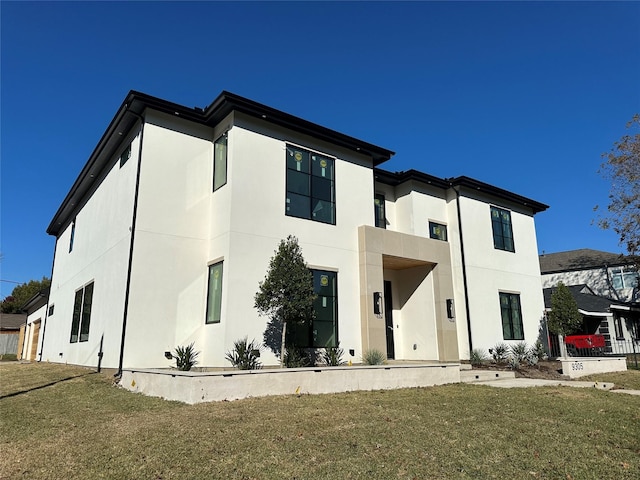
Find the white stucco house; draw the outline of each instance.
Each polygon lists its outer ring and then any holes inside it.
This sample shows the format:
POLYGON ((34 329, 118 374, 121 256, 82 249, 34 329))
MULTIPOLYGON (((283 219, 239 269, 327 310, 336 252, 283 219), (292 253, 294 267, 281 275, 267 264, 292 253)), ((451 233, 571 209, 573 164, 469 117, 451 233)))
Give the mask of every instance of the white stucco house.
MULTIPOLYGON (((375 348, 398 360, 456 361, 468 358, 471 347, 487 349, 501 341, 536 342, 544 305, 538 260, 534 215, 549 207, 536 201, 467 177, 442 179, 415 170, 393 173, 379 168, 394 152, 225 91, 206 108, 191 108, 132 91, 127 96, 46 230, 56 238, 49 306, 40 337, 40 360, 119 368, 167 367, 170 363, 163 353, 193 342, 200 353, 199 366, 228 367, 224 354, 244 335, 261 341, 267 321, 253 308, 255 294, 279 241, 291 234, 297 236, 318 291, 317 320, 297 335, 302 347, 324 347, 339 344, 355 364, 366 350, 375 348)), ((278 363, 273 353, 263 352, 262 360, 265 365, 278 363)))

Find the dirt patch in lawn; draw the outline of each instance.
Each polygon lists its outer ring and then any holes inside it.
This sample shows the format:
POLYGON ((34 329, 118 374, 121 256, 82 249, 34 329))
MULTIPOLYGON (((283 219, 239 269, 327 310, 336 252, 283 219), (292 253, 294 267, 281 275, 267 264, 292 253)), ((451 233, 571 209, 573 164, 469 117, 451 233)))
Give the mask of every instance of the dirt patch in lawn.
MULTIPOLYGON (((529 378, 555 380, 569 380, 568 376, 562 374, 562 365, 560 361, 547 360, 545 361, 541 361, 535 366, 522 366, 517 370, 514 371, 517 378, 529 378)), ((478 370, 511 371, 511 369, 506 365, 488 363, 481 366, 473 366, 473 369, 478 370)))

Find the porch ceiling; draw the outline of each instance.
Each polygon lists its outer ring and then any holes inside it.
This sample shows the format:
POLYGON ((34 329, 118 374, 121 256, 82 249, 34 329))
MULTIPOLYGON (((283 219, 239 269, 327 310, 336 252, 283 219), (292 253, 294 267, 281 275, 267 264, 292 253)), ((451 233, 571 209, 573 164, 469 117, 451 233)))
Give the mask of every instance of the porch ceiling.
POLYGON ((409 258, 399 257, 388 255, 382 255, 383 261, 383 268, 387 269, 396 270, 401 270, 415 267, 420 266, 431 266, 435 264, 426 261, 409 258))

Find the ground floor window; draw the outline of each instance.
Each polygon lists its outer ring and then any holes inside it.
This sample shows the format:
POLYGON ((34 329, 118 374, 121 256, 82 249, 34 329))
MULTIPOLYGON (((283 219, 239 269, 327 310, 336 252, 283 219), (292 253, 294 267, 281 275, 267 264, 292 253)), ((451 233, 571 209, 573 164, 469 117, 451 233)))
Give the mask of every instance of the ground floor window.
POLYGON ((519 294, 504 293, 500 292, 500 302, 502 322, 504 340, 524 340, 523 324, 521 311, 520 296, 519 294))
POLYGON ((316 316, 315 320, 311 323, 292 325, 290 339, 293 344, 298 347, 307 348, 311 347, 318 348, 333 347, 338 345, 337 328, 338 323, 337 304, 338 297, 337 288, 337 272, 321 270, 311 270, 313 277, 314 290, 317 296, 314 305, 316 316))
POLYGON ((207 307, 206 314, 206 324, 219 323, 221 319, 222 280, 223 268, 223 261, 209 266, 208 285, 207 307))
POLYGON ((70 341, 71 343, 88 341, 93 293, 94 284, 92 282, 76 292, 75 296, 70 341))

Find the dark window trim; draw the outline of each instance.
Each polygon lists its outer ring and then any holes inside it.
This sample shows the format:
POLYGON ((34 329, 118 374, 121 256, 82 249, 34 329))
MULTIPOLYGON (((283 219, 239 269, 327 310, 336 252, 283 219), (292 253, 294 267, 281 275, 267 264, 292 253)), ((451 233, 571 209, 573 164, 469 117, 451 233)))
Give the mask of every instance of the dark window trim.
POLYGON ((490 208, 490 212, 492 232, 494 243, 494 248, 496 249, 515 253, 515 242, 513 232, 513 225, 511 211, 503 208, 492 205, 490 208), (508 223, 502 220, 502 213, 508 213, 508 223), (499 212, 499 216, 498 220, 494 220, 493 212, 495 211, 499 212), (499 225, 500 232, 496 234, 496 226, 499 225), (508 227, 507 232, 505 232, 505 227, 508 227), (508 243, 506 240, 510 240, 510 246, 508 243))
POLYGON ((228 176, 228 130, 222 134, 214 141, 213 152, 213 183, 212 187, 214 192, 227 184, 228 176), (220 185, 216 186, 216 146, 221 139, 225 138, 224 163, 224 181, 220 185))
POLYGON ((76 227, 76 218, 74 218, 71 225, 70 239, 69 244, 69 252, 70 254, 73 250, 74 244, 75 231, 76 227))
POLYGON ((441 241, 448 242, 448 229, 446 224, 438 222, 432 221, 431 220, 427 223, 429 223, 429 238, 441 241), (442 227, 444 230, 444 238, 441 238, 433 233, 432 227, 442 227))
POLYGON ((524 340, 524 323, 522 315, 522 310, 520 294, 519 293, 505 292, 499 292, 500 317, 504 340, 514 340, 519 341, 524 340), (502 301, 503 296, 509 297, 508 314, 509 315, 508 322, 509 332, 505 331, 505 323, 502 301), (519 329, 521 333, 521 336, 516 336, 515 331, 514 317, 513 313, 516 309, 518 311, 519 323, 519 329), (517 305, 513 306, 513 300, 517 299, 517 305))
POLYGON ((376 227, 386 229, 386 199, 384 193, 374 193, 374 222, 376 227), (376 204, 376 200, 382 203, 376 204), (381 208, 378 206, 381 205, 381 208), (379 211, 381 214, 380 216, 379 211))
POLYGON ((207 272, 207 293, 206 302, 205 323, 206 325, 217 324, 221 323, 222 299, 222 283, 224 275, 224 260, 221 260, 214 263, 208 265, 207 272), (212 268, 216 267, 220 265, 220 311, 217 319, 214 318, 213 320, 209 321, 209 314, 211 306, 209 301, 211 290, 211 274, 212 268))
POLYGON ((124 150, 119 157, 120 167, 121 168, 124 166, 131 157, 131 149, 132 145, 130 142, 129 144, 124 150))
POLYGON ((287 142, 285 146, 285 215, 294 218, 299 218, 316 222, 328 225, 337 225, 336 186, 336 157, 287 142), (332 205, 333 211, 333 217, 331 222, 327 222, 313 217, 313 199, 319 200, 321 199, 313 194, 313 178, 326 179, 313 174, 313 167, 310 160, 309 167, 309 172, 298 172, 309 176, 309 195, 302 194, 297 192, 288 190, 289 172, 297 172, 288 167, 287 154, 290 149, 292 150, 296 149, 307 153, 309 156, 316 155, 332 162, 333 178, 329 180, 331 183, 331 200, 327 201, 332 205), (287 211, 287 201, 289 194, 307 198, 309 199, 309 209, 308 216, 301 216, 292 214, 287 211))
POLYGON ((72 322, 70 338, 70 343, 86 342, 89 338, 89 333, 93 303, 94 285, 95 282, 92 280, 74 292, 74 305, 72 315, 72 322), (90 289, 90 296, 88 305, 87 303, 87 293, 90 289), (87 315, 86 309, 90 310, 87 315), (78 300, 80 301, 78 306, 78 300))

